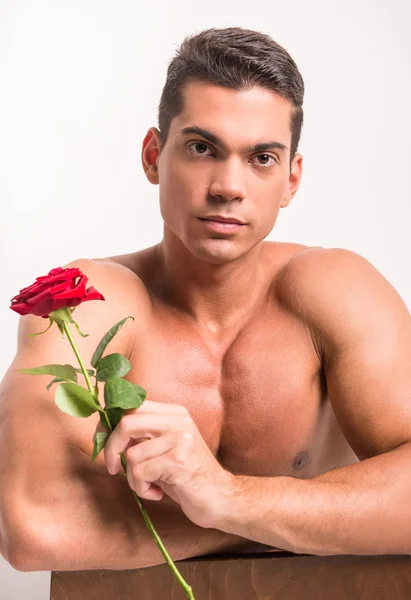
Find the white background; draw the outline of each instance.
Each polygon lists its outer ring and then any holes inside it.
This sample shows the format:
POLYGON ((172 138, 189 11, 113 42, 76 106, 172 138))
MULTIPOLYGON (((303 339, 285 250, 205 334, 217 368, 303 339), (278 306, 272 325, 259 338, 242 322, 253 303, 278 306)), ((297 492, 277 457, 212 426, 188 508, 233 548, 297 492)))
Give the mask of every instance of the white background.
MULTIPOLYGON (((15 352, 18 316, 8 308, 11 297, 41 274, 72 259, 126 253, 157 243, 161 239, 162 223, 158 206, 158 188, 147 183, 140 164, 141 142, 148 128, 156 124, 157 108, 168 62, 185 36, 208 27, 240 26, 265 31, 290 51, 306 83, 305 122, 300 148, 306 162, 302 185, 291 205, 282 211, 270 238, 321 246, 350 248, 366 257, 388 278, 411 308, 410 164, 411 102, 411 5, 408 0, 312 0, 249 2, 217 0, 137 3, 131 0, 19 0, 0 0, 0 198, 1 202, 0 241, 1 270, 0 319, 3 344, 0 348, 0 377, 4 374, 15 352)), ((49 573, 20 573, 0 559, 1 600, 45 600, 49 598, 49 573)))

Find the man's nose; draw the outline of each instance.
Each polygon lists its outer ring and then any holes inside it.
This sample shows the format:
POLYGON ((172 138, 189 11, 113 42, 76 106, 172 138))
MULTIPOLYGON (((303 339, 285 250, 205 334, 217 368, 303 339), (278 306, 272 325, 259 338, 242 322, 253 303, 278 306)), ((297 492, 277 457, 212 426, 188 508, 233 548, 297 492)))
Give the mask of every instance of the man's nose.
POLYGON ((233 159, 224 161, 217 165, 213 173, 213 179, 209 189, 210 195, 218 199, 227 201, 236 200, 243 200, 246 196, 246 191, 243 168, 239 160, 233 157, 233 159))

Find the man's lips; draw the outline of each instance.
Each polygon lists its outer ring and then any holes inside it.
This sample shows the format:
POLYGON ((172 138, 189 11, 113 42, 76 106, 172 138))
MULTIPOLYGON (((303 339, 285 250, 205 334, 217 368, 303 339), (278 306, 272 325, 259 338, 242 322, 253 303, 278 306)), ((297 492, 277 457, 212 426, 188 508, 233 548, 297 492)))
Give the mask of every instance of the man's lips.
POLYGON ((224 217, 218 216, 212 216, 214 217, 199 218, 203 223, 206 228, 210 231, 220 234, 226 234, 235 233, 240 230, 245 226, 245 223, 233 218, 224 217))
POLYGON ((242 221, 234 217, 226 217, 219 215, 213 215, 211 216, 199 218, 202 220, 213 221, 215 221, 223 223, 228 223, 240 225, 246 224, 242 221))

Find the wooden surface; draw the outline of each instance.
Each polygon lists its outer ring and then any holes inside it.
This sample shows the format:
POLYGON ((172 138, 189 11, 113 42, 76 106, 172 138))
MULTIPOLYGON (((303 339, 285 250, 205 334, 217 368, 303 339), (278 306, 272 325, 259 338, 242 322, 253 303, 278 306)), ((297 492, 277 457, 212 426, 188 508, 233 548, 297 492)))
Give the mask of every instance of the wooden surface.
MULTIPOLYGON (((267 554, 209 556, 175 562, 179 570, 192 587, 196 600, 396 600, 411 600, 411 556, 335 556, 325 557, 296 555, 285 553, 267 554)), ((51 579, 51 600, 183 600, 187 597, 166 564, 129 571, 89 571, 53 572, 51 579)))

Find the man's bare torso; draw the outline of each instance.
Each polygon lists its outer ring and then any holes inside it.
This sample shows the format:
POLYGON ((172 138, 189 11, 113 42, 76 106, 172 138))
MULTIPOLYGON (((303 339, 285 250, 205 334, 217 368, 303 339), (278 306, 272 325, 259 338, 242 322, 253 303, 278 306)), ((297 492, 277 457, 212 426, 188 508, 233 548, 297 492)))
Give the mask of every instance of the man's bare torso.
POLYGON ((192 318, 168 303, 160 292, 155 247, 129 255, 116 256, 109 259, 132 270, 144 283, 153 303, 151 322, 145 323, 146 336, 133 340, 130 358, 133 368, 128 378, 147 389, 147 398, 155 401, 178 403, 186 406, 211 450, 222 465, 234 474, 262 476, 289 476, 306 478, 358 460, 341 431, 331 406, 319 355, 307 325, 285 308, 278 295, 278 276, 290 259, 307 248, 303 245, 265 242, 261 256, 266 266, 266 283, 253 310, 242 323, 237 323, 218 336, 201 328, 192 318))

